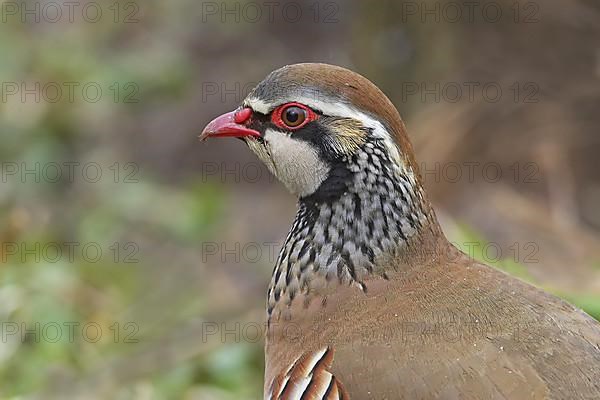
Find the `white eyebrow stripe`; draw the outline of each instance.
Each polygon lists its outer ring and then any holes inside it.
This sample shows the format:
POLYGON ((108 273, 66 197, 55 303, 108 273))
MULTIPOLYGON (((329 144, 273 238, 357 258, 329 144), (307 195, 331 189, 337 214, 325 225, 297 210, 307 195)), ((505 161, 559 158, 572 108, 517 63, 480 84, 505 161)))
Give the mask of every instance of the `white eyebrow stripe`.
POLYGON ((260 99, 253 97, 249 98, 247 98, 244 102, 244 106, 247 106, 253 109, 253 110, 266 115, 267 114, 271 111, 271 106, 267 103, 263 101, 260 99))
POLYGON ((343 118, 351 118, 362 122, 363 126, 370 128, 374 137, 379 138, 383 140, 392 158, 400 165, 401 159, 398 148, 385 128, 380 121, 360 111, 348 104, 331 100, 326 102, 318 98, 309 96, 297 96, 292 99, 288 99, 274 104, 269 104, 255 97, 250 97, 246 99, 245 104, 254 110, 263 114, 268 114, 274 107, 289 102, 297 102, 303 104, 320 111, 325 115, 343 118))
POLYGON ((351 106, 340 102, 327 102, 309 97, 298 96, 292 99, 274 104, 269 104, 260 99, 253 97, 246 99, 245 104, 254 110, 263 114, 268 114, 274 108, 282 104, 290 102, 297 102, 308 106, 313 109, 321 111, 325 115, 343 118, 350 118, 362 121, 364 126, 372 129, 375 136, 383 139, 388 136, 386 131, 381 122, 373 118, 351 106))

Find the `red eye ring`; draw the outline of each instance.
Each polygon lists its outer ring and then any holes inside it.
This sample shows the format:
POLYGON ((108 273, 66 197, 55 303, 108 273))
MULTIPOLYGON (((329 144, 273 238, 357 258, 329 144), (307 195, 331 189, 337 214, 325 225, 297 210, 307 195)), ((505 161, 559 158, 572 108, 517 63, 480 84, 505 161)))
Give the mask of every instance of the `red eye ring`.
POLYGON ((271 119, 272 123, 283 129, 290 130, 296 130, 301 128, 310 122, 316 120, 319 116, 311 109, 303 104, 295 102, 291 102, 279 106, 272 112, 271 119), (300 109, 303 113, 301 117, 301 122, 296 125, 289 123, 292 122, 287 114, 288 110, 291 114, 300 109))

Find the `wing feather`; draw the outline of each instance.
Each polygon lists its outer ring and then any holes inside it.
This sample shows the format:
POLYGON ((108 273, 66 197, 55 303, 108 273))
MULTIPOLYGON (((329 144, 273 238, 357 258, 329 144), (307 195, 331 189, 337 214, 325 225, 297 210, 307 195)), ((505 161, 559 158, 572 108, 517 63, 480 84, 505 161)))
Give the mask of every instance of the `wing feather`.
POLYGON ((339 381, 330 371, 333 361, 333 357, 334 351, 329 346, 318 351, 305 353, 293 362, 286 372, 279 375, 272 382, 267 400, 349 400, 349 396, 339 381))

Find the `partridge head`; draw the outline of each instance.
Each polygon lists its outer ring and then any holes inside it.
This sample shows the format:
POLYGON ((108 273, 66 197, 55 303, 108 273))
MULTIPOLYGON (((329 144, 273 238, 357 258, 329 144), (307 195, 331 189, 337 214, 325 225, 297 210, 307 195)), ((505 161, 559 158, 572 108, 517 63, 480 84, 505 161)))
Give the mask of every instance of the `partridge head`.
POLYGON ((394 106, 378 88, 365 78, 346 69, 322 64, 297 64, 274 71, 251 92, 240 108, 210 122, 201 137, 239 136, 286 187, 299 198, 300 211, 277 264, 269 294, 269 312, 283 296, 288 305, 298 292, 309 290, 315 274, 358 286, 365 291, 364 278, 374 273, 387 276, 378 258, 391 256, 412 237, 424 230, 438 230, 437 222, 421 185, 414 156, 401 119, 394 106))
POLYGON ((571 305, 490 267, 477 262, 455 248, 445 238, 425 193, 403 121, 390 100, 369 80, 344 68, 322 64, 295 64, 273 71, 251 92, 238 109, 211 121, 200 137, 240 137, 267 167, 298 199, 298 212, 275 265, 267 296, 268 335, 266 345, 265 399, 523 398, 574 398, 600 395, 600 327, 596 321, 571 305), (514 339, 526 323, 533 341, 514 339), (290 341, 290 327, 297 333, 290 341))

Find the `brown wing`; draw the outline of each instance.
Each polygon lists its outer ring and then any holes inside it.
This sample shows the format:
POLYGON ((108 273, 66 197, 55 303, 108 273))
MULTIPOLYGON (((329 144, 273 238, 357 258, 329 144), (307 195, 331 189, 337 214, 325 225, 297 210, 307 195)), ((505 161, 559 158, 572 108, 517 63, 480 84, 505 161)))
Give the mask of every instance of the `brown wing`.
POLYGON ((600 325, 590 317, 559 299, 494 269, 457 254, 451 261, 420 268, 386 280, 369 280, 367 294, 347 285, 336 287, 335 297, 329 294, 327 302, 311 301, 305 309, 302 297, 286 309, 289 314, 273 321, 274 327, 267 341, 266 393, 271 393, 269 400, 303 398, 328 398, 307 396, 311 390, 317 391, 319 379, 309 375, 311 370, 319 370, 327 383, 343 381, 344 388, 340 397, 367 400, 394 399, 509 399, 513 400, 552 399, 600 399, 600 325), (291 327, 304 333, 293 340, 284 334, 291 327), (335 363, 331 364, 330 353, 316 349, 335 350, 335 363))
POLYGON ((349 396, 337 378, 329 371, 332 364, 334 351, 329 347, 327 347, 315 352, 307 352, 290 365, 288 370, 274 378, 266 400, 349 400, 349 396))

